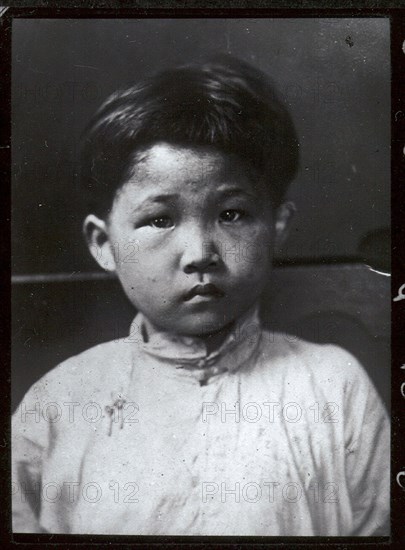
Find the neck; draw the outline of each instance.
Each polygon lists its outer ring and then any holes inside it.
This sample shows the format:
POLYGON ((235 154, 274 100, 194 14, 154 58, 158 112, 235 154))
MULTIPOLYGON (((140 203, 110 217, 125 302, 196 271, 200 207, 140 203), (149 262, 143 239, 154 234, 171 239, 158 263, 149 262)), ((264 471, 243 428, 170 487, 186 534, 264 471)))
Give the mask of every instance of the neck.
MULTIPOLYGON (((172 335, 181 338, 185 338, 193 341, 199 344, 203 344, 207 350, 207 354, 211 354, 221 347, 221 346, 231 332, 236 322, 232 322, 218 331, 207 334, 196 335, 192 334, 178 334, 172 335)), ((168 336, 173 334, 168 331, 163 329, 152 324, 150 320, 144 317, 145 334, 148 337, 156 333, 166 333, 168 336)))
POLYGON ((230 334, 234 331, 238 333, 240 327, 253 308, 252 308, 240 318, 235 320, 219 330, 208 334, 175 334, 160 327, 154 325, 147 317, 143 316, 144 326, 144 337, 148 338, 157 333, 164 333, 168 336, 182 339, 183 338, 189 341, 192 341, 205 347, 207 351, 207 356, 219 349, 230 334))
POLYGON ((196 338, 205 344, 208 355, 214 352, 221 347, 221 346, 231 332, 235 324, 234 322, 214 333, 198 336, 196 338))

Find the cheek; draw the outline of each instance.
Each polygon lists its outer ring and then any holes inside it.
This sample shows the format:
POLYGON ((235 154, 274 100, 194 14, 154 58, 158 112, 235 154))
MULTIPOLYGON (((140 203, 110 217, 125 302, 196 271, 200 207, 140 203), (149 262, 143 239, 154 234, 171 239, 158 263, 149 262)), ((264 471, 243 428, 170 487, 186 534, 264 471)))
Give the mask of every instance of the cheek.
POLYGON ((117 265, 117 275, 122 285, 128 296, 133 300, 143 302, 146 298, 148 303, 154 299, 161 300, 163 296, 169 292, 173 283, 168 274, 168 270, 163 267, 161 261, 146 251, 142 252, 140 251, 137 255, 127 261, 124 261, 117 265))
POLYGON ((253 273, 253 275, 260 276, 260 272, 264 270, 268 270, 270 265, 273 253, 273 231, 267 227, 259 226, 248 231, 239 239, 233 245, 229 244, 228 249, 224 248, 226 264, 230 264, 234 263, 239 272, 253 273), (234 261, 232 263, 232 251, 234 261))
POLYGON ((143 265, 150 267, 150 256, 154 254, 145 240, 134 236, 134 232, 129 228, 126 227, 111 233, 110 238, 110 244, 118 271, 124 275, 141 270, 143 265))

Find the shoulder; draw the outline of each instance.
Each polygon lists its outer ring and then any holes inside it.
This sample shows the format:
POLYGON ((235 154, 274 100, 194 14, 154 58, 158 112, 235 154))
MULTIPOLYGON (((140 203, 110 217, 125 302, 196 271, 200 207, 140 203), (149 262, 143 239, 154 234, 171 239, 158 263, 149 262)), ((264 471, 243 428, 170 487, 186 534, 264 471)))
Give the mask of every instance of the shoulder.
POLYGON ((47 373, 32 386, 28 393, 33 399, 53 401, 57 398, 61 399, 63 397, 71 400, 78 396, 87 394, 92 395, 100 388, 106 386, 111 381, 115 381, 131 367, 131 346, 122 339, 114 341, 106 342, 95 346, 62 362, 47 373))
POLYGON ((336 403, 343 414, 348 415, 360 425, 365 422, 374 422, 378 424, 386 419, 386 413, 385 408, 372 381, 364 368, 355 356, 346 350, 334 344, 321 344, 313 343, 291 335, 266 331, 263 335, 264 342, 261 347, 261 357, 259 362, 260 384, 264 387, 269 388, 276 387, 284 400, 293 401, 300 403, 336 403))
POLYGON ((119 384, 125 383, 131 370, 132 364, 131 346, 124 339, 100 344, 66 360, 54 368, 32 385, 17 408, 13 416, 13 445, 19 445, 18 441, 27 439, 42 447, 46 447, 49 443, 50 432, 54 435, 72 425, 70 416, 75 407, 80 406, 81 410, 90 405, 104 403, 119 384))
POLYGON ((367 373, 356 357, 346 350, 335 344, 320 344, 307 341, 294 335, 263 330, 262 358, 265 364, 267 357, 272 363, 276 362, 285 377, 295 379, 300 383, 307 380, 318 385, 329 386, 338 386, 346 389, 355 382, 367 386, 370 382, 367 373))

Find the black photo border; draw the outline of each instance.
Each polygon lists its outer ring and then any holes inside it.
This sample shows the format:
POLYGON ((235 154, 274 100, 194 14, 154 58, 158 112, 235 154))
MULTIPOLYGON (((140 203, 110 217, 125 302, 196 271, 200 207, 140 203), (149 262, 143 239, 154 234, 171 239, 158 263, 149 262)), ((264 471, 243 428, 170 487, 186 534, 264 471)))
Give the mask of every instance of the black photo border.
POLYGON ((98 548, 215 548, 336 548, 342 550, 359 547, 364 549, 405 548, 405 446, 404 442, 405 370, 405 304, 403 300, 393 301, 405 280, 405 187, 402 183, 405 160, 405 97, 400 97, 405 89, 405 2, 401 0, 396 2, 371 1, 365 2, 302 1, 288 2, 284 1, 214 0, 170 0, 146 1, 90 0, 86 2, 15 0, 11 5, 0 7, 0 137, 1 226, 0 237, 1 262, 0 277, 1 323, 0 327, 2 367, 0 371, 1 396, 0 403, 0 465, 3 482, 0 494, 0 505, 2 513, 0 543, 2 548, 98 548), (215 537, 131 536, 103 535, 12 534, 11 526, 10 432, 11 404, 11 301, 10 223, 11 203, 11 45, 13 19, 20 18, 119 18, 241 18, 245 17, 264 18, 274 17, 301 18, 383 17, 390 19, 391 37, 391 191, 392 245, 391 306, 392 318, 391 351, 391 422, 391 537, 215 537))

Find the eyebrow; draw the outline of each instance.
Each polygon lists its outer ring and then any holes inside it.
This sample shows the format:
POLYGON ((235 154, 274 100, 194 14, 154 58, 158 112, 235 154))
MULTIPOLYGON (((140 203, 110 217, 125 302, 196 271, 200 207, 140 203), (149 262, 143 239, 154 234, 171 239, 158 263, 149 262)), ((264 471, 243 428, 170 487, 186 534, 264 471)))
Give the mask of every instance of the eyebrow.
POLYGON ((226 188, 222 190, 219 190, 219 195, 222 197, 226 198, 230 197, 239 196, 246 197, 252 199, 257 199, 258 197, 256 194, 249 192, 239 188, 226 188))
POLYGON ((146 205, 151 204, 158 203, 169 204, 174 203, 172 202, 180 196, 177 194, 161 194, 159 195, 152 195, 148 197, 145 198, 137 207, 137 208, 141 208, 146 205))
MULTIPOLYGON (((153 204, 173 204, 174 201, 180 197, 180 195, 176 193, 173 194, 166 194, 152 195, 144 199, 144 200, 136 207, 140 209, 146 206, 153 204)), ((219 198, 229 198, 237 196, 245 197, 252 199, 258 199, 257 195, 254 194, 239 188, 227 188, 218 190, 219 198)))

